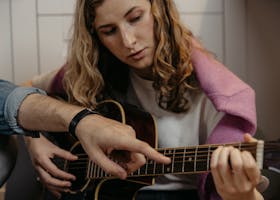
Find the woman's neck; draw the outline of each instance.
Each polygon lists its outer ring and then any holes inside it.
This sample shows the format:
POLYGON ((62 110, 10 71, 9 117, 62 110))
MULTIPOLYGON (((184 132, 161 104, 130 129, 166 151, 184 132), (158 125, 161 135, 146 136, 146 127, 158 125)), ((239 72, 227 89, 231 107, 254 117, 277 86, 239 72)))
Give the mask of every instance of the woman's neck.
POLYGON ((152 68, 150 67, 146 69, 132 69, 133 72, 140 77, 146 80, 151 80, 152 82, 153 78, 153 75, 152 68))

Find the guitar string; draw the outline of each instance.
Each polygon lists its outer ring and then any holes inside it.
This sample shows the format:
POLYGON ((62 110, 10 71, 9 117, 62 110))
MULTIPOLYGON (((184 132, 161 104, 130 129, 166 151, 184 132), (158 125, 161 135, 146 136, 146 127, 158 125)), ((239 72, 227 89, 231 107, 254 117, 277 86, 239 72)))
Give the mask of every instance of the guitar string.
MULTIPOLYGON (((195 156, 195 154, 189 155, 187 156, 183 154, 185 153, 176 153, 174 154, 165 154, 165 156, 170 157, 177 159, 181 159, 184 158, 188 161, 192 161, 195 157, 197 158, 207 158, 204 160, 207 160, 208 156, 208 154, 198 154, 195 156)), ((84 158, 80 159, 80 157, 78 161, 73 161, 68 163, 71 163, 71 167, 68 169, 74 169, 72 168, 76 166, 77 165, 83 165, 88 163, 88 158, 84 158)), ((150 161, 154 162, 154 161, 147 158, 146 159, 146 164, 149 164, 150 161)), ((254 156, 255 152, 254 152, 249 152, 252 153, 254 156)))
MULTIPOLYGON (((182 150, 183 149, 170 149, 170 151, 174 151, 169 153, 164 154, 167 156, 172 154, 172 156, 175 155, 183 155, 182 157, 175 156, 177 160, 178 159, 183 157, 187 158, 187 161, 184 163, 188 162, 193 162, 193 160, 188 160, 188 158, 191 159, 189 158, 193 159, 193 157, 191 156, 184 156, 184 154, 185 153, 181 154, 183 152, 176 153, 173 152, 177 150, 178 152, 178 150, 182 150)), ((149 168, 149 165, 154 165, 154 162, 150 163, 148 163, 152 161, 148 159, 146 164, 149 168)), ((200 154, 195 157, 205 157, 205 155, 201 154, 201 152, 198 153, 200 154)), ((177 161, 172 163, 175 163, 173 164, 183 163, 182 161, 177 161)), ((204 159, 200 160, 202 159, 196 161, 199 163, 199 162, 203 162, 203 164, 205 160, 204 159)), ((101 169, 97 169, 100 170, 102 174, 106 172, 102 172, 103 170, 101 169)), ((248 150, 248 148, 246 149, 242 148, 242 150, 248 150)), ((68 169, 76 169, 72 167, 71 167, 68 169)), ((255 147, 251 145, 250 145, 246 145, 248 146, 255 147)), ((186 152, 189 154, 192 152, 186 152)), ((97 164, 93 163, 93 166, 97 164)), ((77 168, 81 170, 81 167, 77 168)), ((83 163, 78 163, 81 164, 85 164, 83 163)), ((85 169, 88 167, 84 167, 85 169)), ((247 146, 245 145, 244 145, 242 146, 247 146)), ((165 166, 170 166, 168 165, 167 165, 165 166)), ((99 166, 96 167, 99 168, 99 166)), ((209 152, 208 150, 207 153, 209 152)), ((89 161, 85 162, 86 163, 89 161)), ((199 148, 201 148, 200 146, 199 148)), ((255 150, 254 148, 253 150, 255 150)), ((253 153, 255 153, 254 151, 253 153)), ((82 155, 84 155, 83 153, 82 155)), ((208 154, 207 157, 208 158, 208 154)), ((208 163, 208 159, 207 160, 208 163)))
MULTIPOLYGON (((280 145, 275 145, 277 146, 272 145, 274 146, 269 146, 263 150, 265 150, 265 152, 272 151, 277 151, 277 148, 274 147, 279 147, 280 149, 280 145)), ((180 150, 184 151, 184 149, 182 148, 175 148, 171 149, 170 147, 169 151, 172 151, 176 150, 174 151, 179 152, 180 150)), ((85 153, 81 153, 83 154, 74 154, 77 155, 80 159, 80 157, 84 157, 88 158, 88 155, 85 153)), ((186 150, 185 154, 189 154, 194 152, 191 151, 187 151, 187 147, 186 150)), ((207 150, 208 151, 198 151, 199 154, 206 152, 208 153, 209 151, 207 150)), ((251 148, 242 148, 242 150, 247 150, 247 151, 251 148)), ((253 149, 254 150, 255 150, 255 146, 249 146, 247 147, 252 147, 253 149)), ((161 149, 157 150, 160 152, 161 152, 161 149)), ((204 147, 203 148, 199 147, 200 149, 204 149, 204 147)), ((215 148, 214 146, 210 147, 210 148, 214 147, 215 148)), ((245 146, 240 146, 243 147, 245 146)), ((207 148, 208 150, 208 146, 207 148)), ((214 150, 216 149, 212 149, 214 150)), ((206 146, 205 148, 206 149, 206 146)), ((173 152, 172 153, 173 155, 173 152)))
MULTIPOLYGON (((168 156, 173 157, 174 154, 175 156, 175 158, 180 159, 186 157, 184 158, 188 161, 192 161, 195 157, 199 158, 204 157, 208 158, 208 154, 208 152, 212 153, 215 151, 201 151, 196 154, 196 156, 194 152, 185 152, 187 153, 181 152, 176 152, 175 154, 172 152, 165 153, 164 155, 168 157, 168 156), (207 153, 207 154, 203 154, 206 153, 207 153), (190 155, 187 155, 188 154, 190 155)), ((79 161, 81 162, 76 161, 70 162, 68 163, 71 163, 71 166, 75 165, 79 165, 87 164, 88 162, 88 157, 86 158, 79 158, 79 161)), ((246 148, 248 149, 243 149, 241 150, 246 150, 252 153, 253 154, 255 154, 255 149, 246 148)), ((146 159, 147 160, 146 164, 152 161, 154 160, 146 159)), ((70 167, 69 169, 74 169, 70 167)), ((205 160, 207 160, 206 158, 205 160)), ((152 164, 154 164, 153 162, 152 164)))
MULTIPOLYGON (((180 152, 180 150, 189 149, 193 149, 193 147, 187 147, 185 148, 170 148, 169 151, 167 150, 168 153, 165 153, 166 156, 173 155, 171 156, 175 155, 176 159, 175 160, 183 157, 187 158, 187 160, 183 163, 187 164, 193 163, 194 160, 188 160, 188 157, 192 159, 196 156, 191 152, 180 152), (194 156, 184 156, 184 154, 193 154, 194 156), (182 157, 178 156, 176 155, 183 155, 182 157)), ((108 177, 112 176, 108 174, 97 165, 91 161, 90 162, 92 163, 92 167, 93 167, 97 168, 97 172, 94 170, 89 178, 97 178, 108 177), (98 175, 96 177, 92 177, 92 174, 98 175), (98 174, 96 173, 99 172, 98 174)), ((273 151, 278 150, 276 149, 280 147, 279 143, 275 142, 276 143, 270 144, 266 143, 266 145, 264 149, 266 151, 273 151)), ((252 149, 252 147, 256 147, 254 143, 244 143, 239 147, 243 148, 241 150, 252 150, 255 151, 251 154, 256 154, 255 150, 257 149, 252 149), (246 149, 243 147, 247 146, 248 148, 246 149)), ((183 162, 180 160, 181 161, 177 161, 173 162, 175 166, 173 171, 178 172, 182 172, 182 170, 176 171, 176 169, 180 168, 181 170, 181 166, 178 167, 176 164, 180 164, 180 166, 183 162)), ((88 163, 88 159, 87 154, 76 154, 80 157, 85 157, 81 160, 86 160, 86 162, 78 163, 81 164, 86 164, 88 163)), ((74 169, 79 169, 79 173, 75 173, 77 176, 77 174, 81 174, 85 175, 86 173, 87 172, 83 173, 82 174, 81 169, 86 169, 88 168, 86 165, 85 167, 81 167, 75 168, 70 167, 69 169, 73 170, 74 169)), ((148 168, 155 165, 156 163, 152 160, 147 159, 147 163, 144 167, 148 166, 148 168)), ((200 146, 199 149, 209 148, 215 150, 216 146, 217 147, 221 145, 210 145, 203 147, 200 146)), ((135 172, 131 173, 130 176, 141 176, 137 171, 144 171, 143 167, 141 167, 141 168, 135 172), (139 174, 134 174, 137 173, 139 174)), ((202 154, 206 151, 199 151, 197 157, 201 158, 206 156, 202 154)), ((207 159, 208 160, 202 159, 197 159, 197 163, 203 162, 203 163, 210 161, 207 159)), ((162 170, 158 170, 157 167, 155 171, 158 174, 162 174, 162 170)), ((158 167, 161 169, 162 164, 158 164, 158 167)), ((171 165, 166 165, 165 168, 167 168, 171 165)), ((158 151, 163 150, 165 149, 158 149, 158 151)), ((71 162, 71 165, 76 162, 74 161, 75 162, 71 162)), ((204 173, 205 170, 200 171, 204 173)), ((207 158, 208 158, 208 154, 207 153, 207 158)), ((186 172, 183 173, 188 173, 188 171, 186 172)), ((193 170, 189 171, 193 172, 193 170)))
MULTIPOLYGON (((173 155, 173 151, 180 151, 180 150, 184 151, 184 149, 186 149, 186 154, 192 153, 196 151, 187 151, 188 150, 193 150, 193 146, 192 148, 186 148, 180 147, 178 148, 171 148, 157 149, 158 152, 164 151, 168 152, 172 151, 172 153, 173 155)), ((208 152, 209 146, 210 146, 210 151, 211 153, 211 150, 215 150, 218 146, 222 146, 223 145, 212 146, 210 145, 208 146, 203 147, 199 147, 198 153, 203 152, 201 153, 205 152, 209 153, 208 152), (206 151, 199 151, 202 149, 206 149, 206 151), (215 148, 213 149, 211 148, 215 148)), ((254 151, 256 146, 255 144, 253 145, 241 145, 242 150, 249 150, 251 146, 252 149, 253 148, 254 151), (244 147, 248 147, 249 148, 244 148, 244 147)), ((74 155, 81 156, 87 156, 86 152, 81 154, 76 154, 74 155)), ((236 145, 235 147, 237 148, 240 147, 236 145)))

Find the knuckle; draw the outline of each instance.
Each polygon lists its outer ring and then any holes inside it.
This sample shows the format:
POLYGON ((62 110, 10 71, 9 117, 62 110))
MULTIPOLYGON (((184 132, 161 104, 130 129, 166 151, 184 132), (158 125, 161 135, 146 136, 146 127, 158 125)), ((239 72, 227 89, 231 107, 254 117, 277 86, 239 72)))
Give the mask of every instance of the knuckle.
POLYGON ((235 188, 231 186, 227 188, 227 194, 231 196, 231 195, 235 195, 237 192, 236 188, 235 188))
POLYGON ((244 185, 243 189, 243 193, 247 193, 251 191, 252 189, 252 184, 248 183, 244 185))
POLYGON ((136 135, 135 131, 132 126, 128 125, 126 126, 127 128, 128 133, 133 134, 131 135, 136 136, 136 135))
POLYGON ((224 162, 221 160, 219 160, 217 164, 217 169, 223 168, 225 166, 225 162, 224 162))
POLYGON ((146 165, 146 160, 144 156, 142 154, 140 159, 139 157, 139 163, 142 167, 145 163, 146 165))
POLYGON ((231 163, 232 167, 233 170, 238 173, 241 172, 243 167, 242 167, 241 163, 231 163))
POLYGON ((249 171, 250 171, 254 170, 256 166, 255 163, 251 162, 245 162, 244 167, 249 171))
POLYGON ((141 141, 139 143, 139 147, 142 149, 146 149, 150 147, 148 143, 141 141))
POLYGON ((104 169, 104 171, 108 174, 114 174, 114 171, 112 169, 108 168, 104 169))
POLYGON ((45 184, 50 186, 51 184, 52 186, 52 182, 48 179, 44 179, 44 182, 45 184))
POLYGON ((217 187, 217 191, 221 194, 227 193, 226 192, 225 187, 223 186, 215 186, 217 187))
POLYGON ((217 165, 216 165, 212 163, 210 163, 210 166, 211 170, 216 170, 217 169, 217 165))

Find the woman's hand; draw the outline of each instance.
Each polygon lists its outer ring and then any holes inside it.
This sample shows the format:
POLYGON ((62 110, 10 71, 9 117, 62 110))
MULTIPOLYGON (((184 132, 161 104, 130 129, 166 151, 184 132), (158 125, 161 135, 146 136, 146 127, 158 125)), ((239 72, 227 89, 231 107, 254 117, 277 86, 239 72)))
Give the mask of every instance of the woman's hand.
MULTIPOLYGON (((241 151, 236 148, 230 147, 225 147, 219 146, 213 153, 211 159, 211 170, 214 180, 216 188, 223 200, 253 200, 262 199, 262 196, 257 192, 256 187, 260 180, 260 171, 251 153, 245 151, 241 151)), ((252 142, 257 141, 248 134, 244 135, 245 142, 252 142)))
POLYGON ((27 137, 25 138, 32 162, 38 174, 40 180, 50 192, 54 194, 58 198, 60 198, 62 192, 67 192, 69 187, 71 186, 71 180, 75 180, 75 176, 64 171, 59 169, 53 162, 52 159, 56 156, 66 160, 73 161, 77 159, 77 157, 69 152, 62 149, 58 147, 52 143, 43 136, 41 134, 40 138, 31 138, 27 137))

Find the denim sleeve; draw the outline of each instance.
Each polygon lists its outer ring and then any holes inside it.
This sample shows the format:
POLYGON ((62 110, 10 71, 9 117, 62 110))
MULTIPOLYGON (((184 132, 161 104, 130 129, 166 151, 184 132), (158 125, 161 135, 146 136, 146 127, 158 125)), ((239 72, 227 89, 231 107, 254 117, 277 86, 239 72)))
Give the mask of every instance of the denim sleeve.
POLYGON ((32 136, 38 136, 38 133, 32 131, 28 131, 24 130, 18 125, 17 121, 18 111, 21 104, 26 97, 31 94, 35 93, 46 94, 45 92, 41 90, 36 88, 26 87, 18 87, 8 82, 0 80, 0 133, 8 135, 13 134, 18 134, 32 136))
POLYGON ((9 82, 2 80, 0 80, 0 133, 3 134, 8 134, 6 135, 13 133, 13 132, 6 121, 5 122, 4 113, 4 107, 6 100, 9 95, 17 86, 9 82))

